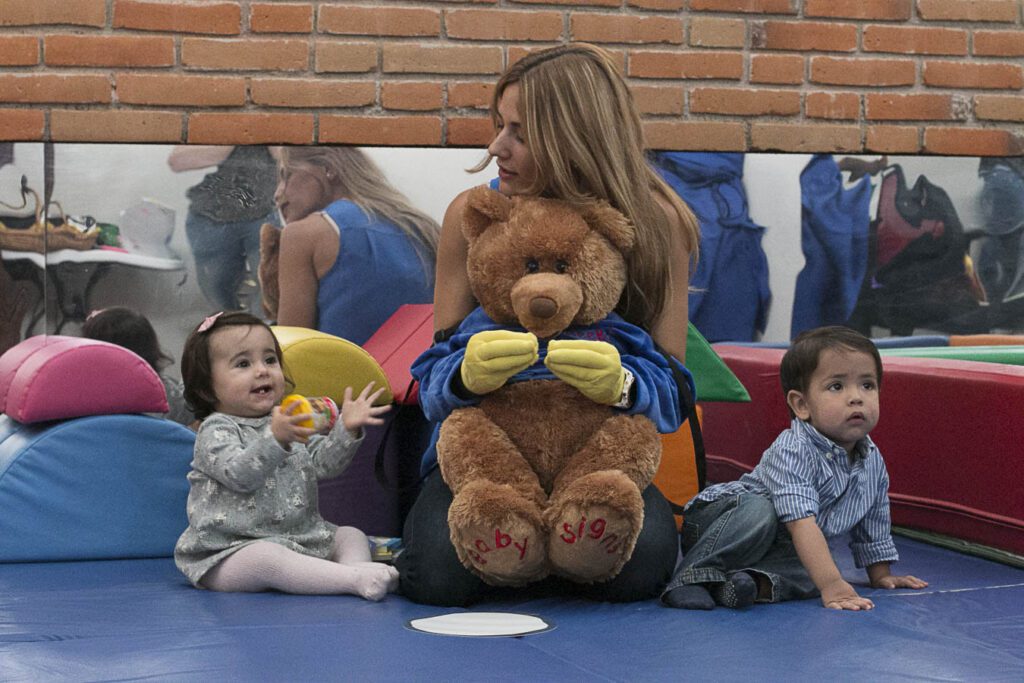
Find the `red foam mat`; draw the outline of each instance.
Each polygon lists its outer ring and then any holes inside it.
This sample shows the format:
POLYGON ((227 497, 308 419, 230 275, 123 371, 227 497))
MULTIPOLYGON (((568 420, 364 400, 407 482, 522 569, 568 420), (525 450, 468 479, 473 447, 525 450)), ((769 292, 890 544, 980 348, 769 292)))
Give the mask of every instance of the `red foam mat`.
MULTIPOLYGON (((1024 462, 1024 421, 1019 413, 1024 407, 1024 367, 955 360, 885 357, 881 401, 881 419, 872 436, 880 448, 891 477, 890 495, 894 524, 936 532, 1024 555, 1024 496, 1020 485, 1024 462)), ((778 379, 778 366, 784 351, 780 349, 718 345, 714 348, 750 392, 752 403, 710 403, 705 405, 704 434, 708 456, 708 476, 711 481, 728 481, 753 468, 766 448, 789 422, 778 379)))
POLYGON ((402 404, 416 404, 418 400, 418 386, 413 384, 410 369, 415 359, 433 343, 433 304, 407 304, 402 306, 363 344, 363 348, 378 361, 388 379, 397 403, 402 404))

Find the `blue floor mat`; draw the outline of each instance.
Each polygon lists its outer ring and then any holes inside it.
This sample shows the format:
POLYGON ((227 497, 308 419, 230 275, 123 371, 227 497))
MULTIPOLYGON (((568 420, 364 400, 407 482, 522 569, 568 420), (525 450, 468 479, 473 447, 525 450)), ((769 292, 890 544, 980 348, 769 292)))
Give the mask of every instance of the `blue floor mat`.
POLYGON ((461 681, 870 680, 1021 681, 1024 675, 1024 570, 902 538, 896 538, 903 560, 895 569, 930 581, 924 591, 884 591, 867 588, 863 571, 853 569, 846 552, 836 551, 843 574, 877 605, 873 611, 860 613, 828 611, 816 600, 701 612, 671 610, 654 601, 619 605, 549 598, 479 604, 474 611, 506 611, 536 615, 554 624, 554 630, 517 638, 469 638, 426 634, 408 629, 409 620, 459 611, 414 604, 396 595, 374 604, 352 596, 297 596, 277 594, 220 594, 191 588, 169 559, 0 565, 0 681, 109 681, 113 680, 242 681, 354 680, 359 681, 461 681))

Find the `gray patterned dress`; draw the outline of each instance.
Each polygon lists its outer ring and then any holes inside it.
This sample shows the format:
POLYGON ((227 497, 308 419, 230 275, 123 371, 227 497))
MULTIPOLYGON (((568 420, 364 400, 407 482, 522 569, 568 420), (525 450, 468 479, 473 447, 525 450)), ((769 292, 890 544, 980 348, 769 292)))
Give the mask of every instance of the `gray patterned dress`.
POLYGON ((331 552, 336 526, 323 519, 318 512, 317 480, 340 474, 351 461, 363 438, 353 438, 339 419, 330 434, 313 436, 307 445, 292 442, 290 451, 282 449, 270 432, 270 417, 246 418, 214 413, 204 420, 198 432, 189 480, 191 486, 187 506, 189 525, 177 542, 174 555, 177 566, 197 588, 205 574, 226 557, 244 546, 257 541, 271 541, 308 555, 327 558, 331 552))

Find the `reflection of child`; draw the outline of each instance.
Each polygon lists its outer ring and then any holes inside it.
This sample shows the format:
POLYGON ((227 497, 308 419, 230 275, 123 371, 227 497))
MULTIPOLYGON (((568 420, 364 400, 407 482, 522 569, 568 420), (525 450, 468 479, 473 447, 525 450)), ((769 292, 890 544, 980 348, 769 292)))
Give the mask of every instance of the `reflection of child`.
POLYGON ((336 526, 322 519, 318 512, 317 479, 338 475, 349 464, 362 438, 362 426, 383 423, 379 416, 389 409, 372 405, 383 389, 372 391, 372 382, 354 399, 350 388, 346 389, 340 417, 325 435, 299 425, 311 415, 278 407, 286 388, 279 346, 268 325, 252 315, 237 312, 211 315, 198 325, 186 342, 182 362, 186 398, 203 422, 197 434, 188 501, 189 525, 175 547, 175 563, 195 586, 214 590, 252 592, 270 590, 306 594, 354 594, 377 601, 397 587, 398 576, 395 568, 371 561, 369 539, 357 528, 336 526))
POLYGON ((170 410, 164 417, 187 426, 194 422, 194 416, 185 404, 182 384, 177 381, 162 374, 163 369, 172 362, 172 358, 161 350, 155 330, 147 318, 134 310, 123 307, 112 307, 91 312, 81 329, 82 337, 108 342, 127 348, 141 357, 156 371, 164 385, 170 410))
POLYGON ((782 360, 780 372, 783 391, 793 419, 790 427, 775 440, 754 470, 737 481, 715 485, 704 490, 688 504, 684 516, 683 563, 661 597, 668 606, 691 609, 712 609, 716 603, 729 607, 747 607, 755 601, 771 602, 820 596, 825 608, 854 610, 873 609, 872 600, 860 597, 841 575, 833 559, 826 539, 849 533, 856 566, 865 567, 873 588, 924 588, 927 583, 915 577, 890 575, 889 564, 899 558, 891 534, 887 471, 878 449, 868 435, 878 420, 882 361, 871 340, 848 328, 834 326, 806 331, 796 338, 782 360))

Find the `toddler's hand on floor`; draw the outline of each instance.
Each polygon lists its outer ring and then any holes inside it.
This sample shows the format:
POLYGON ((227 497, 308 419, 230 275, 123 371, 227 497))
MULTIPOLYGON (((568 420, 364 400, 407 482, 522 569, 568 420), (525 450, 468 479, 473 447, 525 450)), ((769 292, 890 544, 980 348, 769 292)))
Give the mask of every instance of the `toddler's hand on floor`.
POLYGON ((911 575, 902 576, 894 575, 890 575, 879 578, 873 585, 874 588, 893 589, 900 588, 921 589, 928 586, 927 582, 911 575))
POLYGON ((860 597, 849 583, 844 580, 839 580, 821 589, 821 596, 822 604, 827 608, 832 609, 857 611, 874 609, 874 605, 871 599, 860 597))
POLYGON ((299 403, 294 403, 284 410, 279 407, 274 407, 271 414, 271 432, 280 445, 287 450, 291 442, 307 443, 309 439, 316 431, 310 428, 299 425, 312 416, 307 413, 299 412, 299 403))
POLYGON ((366 425, 379 425, 384 423, 383 418, 379 417, 390 410, 390 405, 373 406, 374 401, 385 391, 385 386, 373 391, 374 382, 370 382, 354 400, 351 387, 346 387, 344 394, 344 399, 341 411, 341 418, 344 426, 352 435, 357 435, 360 428, 366 425))

